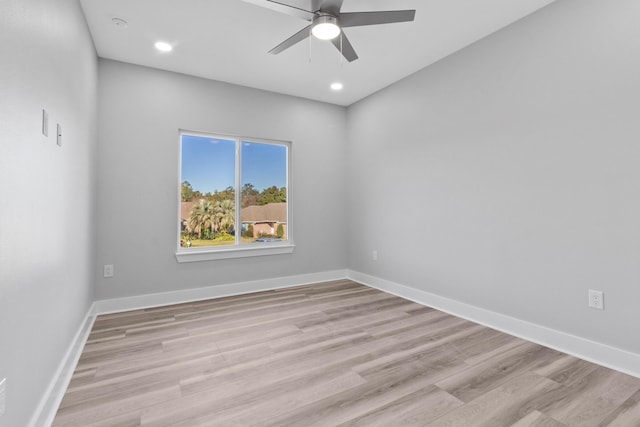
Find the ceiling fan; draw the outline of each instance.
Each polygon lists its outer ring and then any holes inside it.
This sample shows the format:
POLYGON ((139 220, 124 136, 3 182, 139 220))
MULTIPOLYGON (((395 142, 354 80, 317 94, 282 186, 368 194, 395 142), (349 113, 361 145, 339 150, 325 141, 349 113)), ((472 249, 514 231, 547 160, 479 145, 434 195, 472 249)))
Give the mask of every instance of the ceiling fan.
POLYGON ((277 54, 305 39, 311 34, 322 40, 331 40, 333 44, 350 63, 359 58, 342 28, 414 21, 415 10, 374 11, 368 12, 354 12, 340 13, 343 0, 243 0, 247 2, 307 20, 310 24, 269 51, 268 53, 277 54))

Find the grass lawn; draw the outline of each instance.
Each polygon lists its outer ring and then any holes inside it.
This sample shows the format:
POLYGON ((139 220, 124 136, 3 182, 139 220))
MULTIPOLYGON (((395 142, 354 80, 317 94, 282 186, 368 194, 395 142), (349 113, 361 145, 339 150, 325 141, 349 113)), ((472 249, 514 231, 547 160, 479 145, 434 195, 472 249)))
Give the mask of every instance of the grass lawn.
MULTIPOLYGON (((195 239, 191 239, 191 248, 200 247, 207 247, 224 246, 233 245, 235 242, 232 240, 215 240, 195 239)), ((252 243, 256 239, 242 237, 242 243, 252 243)))

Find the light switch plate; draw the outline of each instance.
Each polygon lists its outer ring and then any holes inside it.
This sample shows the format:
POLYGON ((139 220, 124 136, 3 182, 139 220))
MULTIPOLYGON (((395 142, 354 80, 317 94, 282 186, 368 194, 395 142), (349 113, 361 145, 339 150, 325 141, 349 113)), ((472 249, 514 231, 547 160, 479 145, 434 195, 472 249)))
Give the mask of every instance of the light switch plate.
POLYGON ((0 416, 2 416, 5 412, 6 391, 6 378, 3 378, 0 382, 0 416))
POLYGON ((48 136, 48 113, 44 108, 42 111, 42 135, 46 137, 48 136))

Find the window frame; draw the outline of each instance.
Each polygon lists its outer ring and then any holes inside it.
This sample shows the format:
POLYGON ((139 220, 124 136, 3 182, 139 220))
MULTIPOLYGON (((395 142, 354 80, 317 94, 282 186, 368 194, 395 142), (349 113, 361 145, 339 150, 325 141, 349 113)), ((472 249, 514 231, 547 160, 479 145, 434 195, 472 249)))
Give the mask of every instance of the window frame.
POLYGON ((291 141, 285 141, 239 135, 179 129, 177 189, 177 230, 176 251, 175 255, 178 263, 205 261, 262 256, 292 253, 295 247, 293 237, 291 191, 291 153, 292 145, 291 141), (180 247, 181 231, 182 152, 182 143, 183 135, 217 139, 231 140, 235 141, 235 202, 236 206, 235 221, 235 240, 233 245, 229 245, 199 248, 184 248, 180 247), (242 183, 242 146, 244 142, 263 144, 278 145, 286 147, 287 233, 287 239, 283 241, 261 242, 256 245, 241 243, 242 225, 241 219, 242 183))

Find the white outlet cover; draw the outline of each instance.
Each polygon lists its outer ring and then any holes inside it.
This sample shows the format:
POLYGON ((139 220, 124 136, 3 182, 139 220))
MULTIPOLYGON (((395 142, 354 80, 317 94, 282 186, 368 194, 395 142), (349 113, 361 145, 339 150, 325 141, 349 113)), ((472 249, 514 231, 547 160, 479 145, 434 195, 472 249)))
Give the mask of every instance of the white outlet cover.
POLYGON ((590 289, 588 292, 588 307, 600 310, 604 310, 604 300, 603 291, 593 290, 590 289))
POLYGON ((109 278, 114 276, 114 265, 112 264, 108 265, 104 265, 103 270, 103 275, 105 278, 109 278))

